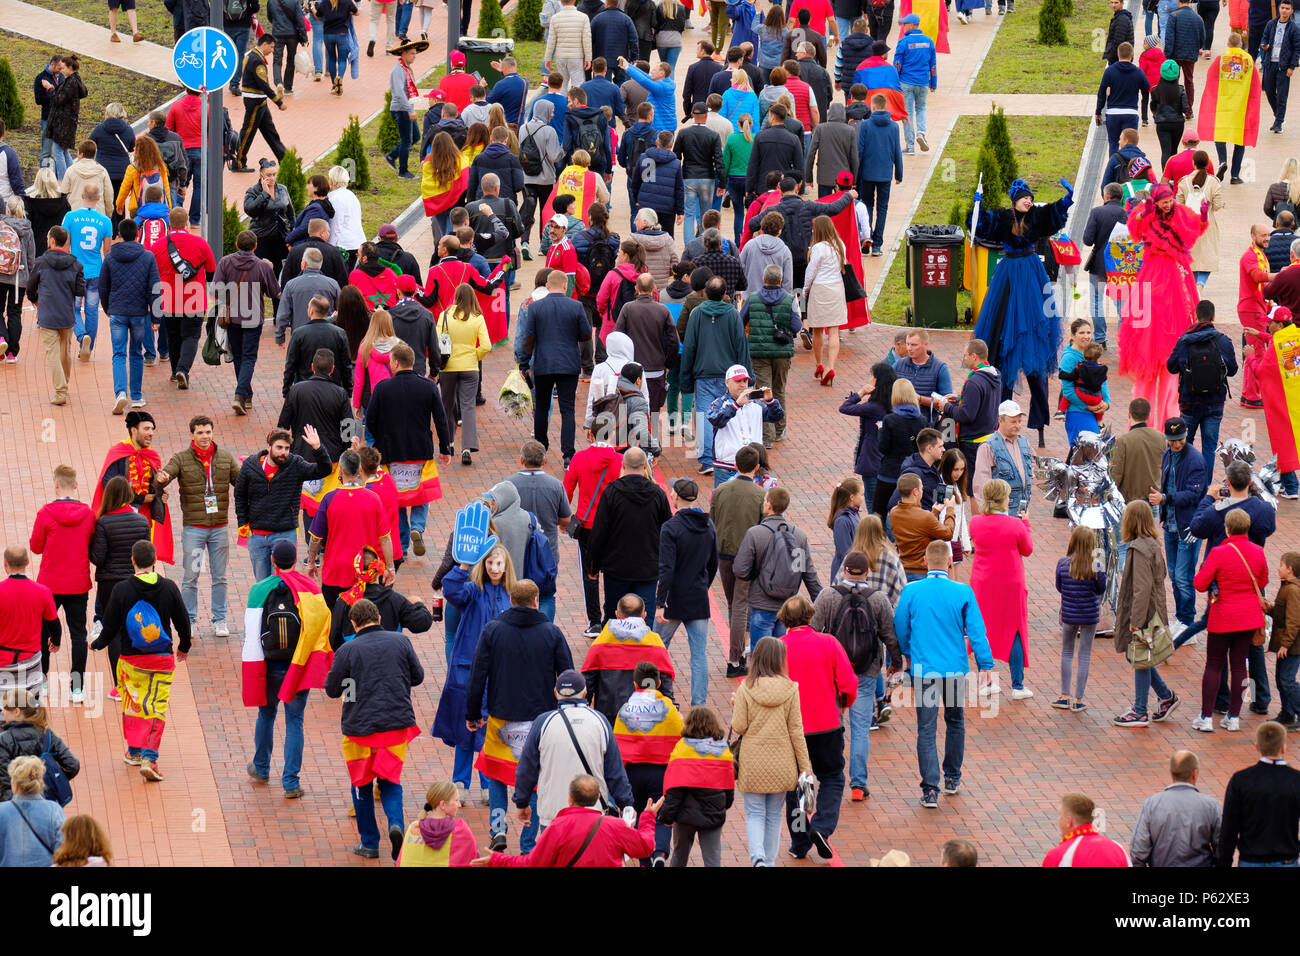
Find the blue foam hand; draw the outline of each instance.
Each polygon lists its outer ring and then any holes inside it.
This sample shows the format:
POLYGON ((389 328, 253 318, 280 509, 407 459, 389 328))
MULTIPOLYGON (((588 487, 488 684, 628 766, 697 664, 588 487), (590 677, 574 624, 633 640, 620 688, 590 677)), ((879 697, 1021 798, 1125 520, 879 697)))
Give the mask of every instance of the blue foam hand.
POLYGON ((477 563, 497 542, 497 537, 489 533, 490 511, 481 501, 475 501, 457 512, 456 523, 453 536, 452 555, 455 562, 471 565, 477 563))
POLYGON ((1068 181, 1061 177, 1058 181, 1062 187, 1066 190, 1067 194, 1072 195, 1074 191, 1072 185, 1068 181))

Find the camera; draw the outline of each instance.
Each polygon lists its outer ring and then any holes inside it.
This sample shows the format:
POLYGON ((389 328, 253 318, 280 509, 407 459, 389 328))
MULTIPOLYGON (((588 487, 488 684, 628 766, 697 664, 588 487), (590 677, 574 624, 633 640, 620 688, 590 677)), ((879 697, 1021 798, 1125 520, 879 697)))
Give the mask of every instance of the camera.
POLYGON ((765 392, 763 388, 752 388, 747 393, 747 397, 751 400, 764 400, 765 392))
POLYGON ((941 484, 935 488, 934 502, 936 505, 940 505, 944 503, 948 495, 948 490, 949 486, 941 484))

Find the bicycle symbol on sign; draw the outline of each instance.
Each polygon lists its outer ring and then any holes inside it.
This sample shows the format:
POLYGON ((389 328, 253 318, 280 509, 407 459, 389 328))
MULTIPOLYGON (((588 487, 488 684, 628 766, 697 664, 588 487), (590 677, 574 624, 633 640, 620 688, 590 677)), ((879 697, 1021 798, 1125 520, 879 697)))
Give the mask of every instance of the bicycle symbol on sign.
POLYGON ((202 59, 191 52, 184 55, 179 59, 179 64, 183 66, 201 68, 203 63, 202 59))

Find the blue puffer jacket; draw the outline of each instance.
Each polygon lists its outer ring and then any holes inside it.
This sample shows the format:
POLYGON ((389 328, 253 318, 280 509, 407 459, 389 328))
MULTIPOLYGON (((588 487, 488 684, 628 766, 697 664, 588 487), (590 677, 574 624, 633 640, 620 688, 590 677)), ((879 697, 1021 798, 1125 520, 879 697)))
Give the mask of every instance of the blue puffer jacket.
POLYGON ((1206 46, 1204 23, 1194 7, 1189 4, 1186 8, 1172 10, 1166 22, 1166 36, 1164 41, 1163 50, 1167 58, 1177 61, 1195 61, 1199 56, 1200 50, 1206 46))
POLYGON ((855 453, 854 472, 865 478, 877 476, 881 461, 881 454, 879 448, 879 424, 890 410, 875 400, 874 395, 864 403, 857 392, 850 392, 840 407, 840 414, 859 417, 859 435, 855 453))
POLYGON ((835 516, 832 526, 834 549, 828 581, 834 582, 845 555, 852 549, 852 544, 858 526, 860 515, 860 508, 845 507, 835 516))
POLYGON ((684 215, 684 186, 680 160, 668 150, 655 146, 644 151, 640 167, 636 171, 636 178, 634 195, 637 208, 647 208, 655 210, 662 218, 665 214, 684 215), (654 162, 652 175, 643 175, 648 171, 647 162, 654 162))
POLYGON ((131 126, 120 118, 107 118, 94 128, 87 138, 96 143, 97 149, 95 160, 106 169, 111 179, 117 182, 123 178, 127 167, 131 162, 130 151, 134 149, 135 134, 131 126))
POLYGON ((1106 582, 1105 571, 1098 571, 1093 579, 1077 579, 1070 576, 1071 557, 1060 558, 1056 569, 1055 586, 1061 596, 1060 619, 1062 623, 1083 625, 1096 624, 1099 620, 1099 600, 1105 590, 1106 582))
POLYGON ((1206 405, 1222 405, 1226 402, 1228 385, 1227 379, 1237 374, 1238 365, 1233 344, 1230 338, 1210 323, 1200 323, 1180 336, 1165 365, 1170 374, 1179 374, 1179 406, 1206 405), (1226 376, 1217 391, 1204 395, 1197 395, 1191 389, 1189 376, 1181 374, 1187 367, 1190 343, 1208 339, 1216 340, 1226 371, 1226 376))
POLYGON ((155 257, 139 243, 133 241, 115 243, 103 263, 98 281, 101 305, 105 314, 111 316, 141 316, 150 314, 156 293, 160 286, 160 276, 155 257))
POLYGON ((841 39, 841 44, 836 56, 838 67, 838 80, 843 91, 847 92, 853 84, 855 72, 861 63, 872 56, 873 40, 869 34, 851 33, 841 39))

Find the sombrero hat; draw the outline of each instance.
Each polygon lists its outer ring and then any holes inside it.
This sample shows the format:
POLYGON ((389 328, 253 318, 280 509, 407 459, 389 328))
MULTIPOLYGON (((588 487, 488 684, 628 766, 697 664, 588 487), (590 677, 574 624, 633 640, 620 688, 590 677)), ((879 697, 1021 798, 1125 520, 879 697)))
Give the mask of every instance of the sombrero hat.
POLYGON ((408 40, 386 51, 391 55, 400 55, 408 50, 414 50, 418 53, 426 51, 429 46, 429 41, 425 40, 408 40))

